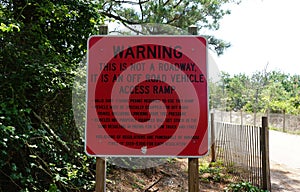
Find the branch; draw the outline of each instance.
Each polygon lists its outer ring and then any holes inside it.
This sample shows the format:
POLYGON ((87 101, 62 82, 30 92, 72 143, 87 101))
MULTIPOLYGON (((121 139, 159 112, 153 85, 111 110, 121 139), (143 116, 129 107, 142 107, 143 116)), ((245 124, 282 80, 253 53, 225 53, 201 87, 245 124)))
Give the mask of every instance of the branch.
POLYGON ((22 187, 21 187, 8 175, 0 169, 1 173, 5 176, 9 178, 13 184, 15 184, 21 191, 22 189, 22 187))
POLYGON ((144 20, 144 16, 142 4, 141 0, 139 0, 139 5, 141 13, 142 21, 144 20))
POLYGON ((171 0, 167 0, 164 4, 165 7, 170 1, 171 0))
POLYGON ((123 23, 123 25, 132 31, 136 33, 138 34, 136 35, 144 34, 142 35, 147 35, 142 32, 143 31, 137 30, 131 27, 125 23, 123 23))
POLYGON ((167 21, 166 24, 170 24, 175 21, 180 19, 185 13, 185 10, 182 14, 176 15, 173 17, 173 19, 167 21))
POLYGON ((111 13, 104 12, 100 12, 100 14, 104 14, 103 15, 108 17, 113 18, 122 22, 123 23, 132 24, 130 25, 141 24, 139 22, 135 22, 127 20, 119 16, 117 16, 111 13))
POLYGON ((148 2, 149 2, 149 0, 141 1, 137 2, 131 1, 122 0, 124 1, 116 1, 116 0, 113 2, 118 3, 125 3, 133 5, 144 4, 148 2))
POLYGON ((65 151, 69 152, 70 150, 70 149, 60 137, 56 134, 55 133, 51 128, 38 114, 33 111, 32 111, 34 116, 43 124, 49 134, 51 134, 58 143, 63 147, 65 151))
POLYGON ((145 192, 149 192, 149 188, 150 189, 155 185, 162 180, 163 177, 160 177, 160 178, 148 187, 143 191, 145 192))
POLYGON ((60 92, 58 92, 51 100, 46 103, 41 107, 42 111, 44 110, 46 106, 55 101, 57 97, 62 93, 60 92))
POLYGON ((184 0, 180 0, 177 4, 173 6, 173 10, 174 9, 179 6, 182 2, 184 0))

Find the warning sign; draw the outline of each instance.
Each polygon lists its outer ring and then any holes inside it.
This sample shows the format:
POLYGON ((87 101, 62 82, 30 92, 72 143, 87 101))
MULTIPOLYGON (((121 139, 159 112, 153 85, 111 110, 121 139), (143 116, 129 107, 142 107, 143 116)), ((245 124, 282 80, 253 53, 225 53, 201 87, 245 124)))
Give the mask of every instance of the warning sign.
POLYGON ((97 156, 171 156, 194 157, 201 156, 207 153, 208 147, 208 102, 207 79, 207 52, 206 41, 203 37, 197 36, 137 36, 131 37, 121 36, 91 36, 88 42, 88 51, 87 106, 86 123, 85 146, 87 154, 97 156))

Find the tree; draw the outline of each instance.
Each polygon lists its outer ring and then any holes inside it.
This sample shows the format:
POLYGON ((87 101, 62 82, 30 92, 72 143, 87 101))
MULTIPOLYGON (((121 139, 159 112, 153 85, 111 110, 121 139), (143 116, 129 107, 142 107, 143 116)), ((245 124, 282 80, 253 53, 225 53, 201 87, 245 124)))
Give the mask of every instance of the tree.
POLYGON ((266 86, 262 92, 262 98, 263 108, 263 112, 267 112, 280 113, 287 112, 290 110, 290 106, 288 102, 287 101, 289 97, 289 95, 287 91, 284 88, 281 82, 271 82, 266 86))
POLYGON ((71 91, 75 68, 85 53, 87 37, 98 32, 97 26, 103 23, 103 18, 98 12, 101 2, 74 0, 59 1, 41 0, 36 1, 30 0, 24 1, 9 0, 0 2, 0 20, 1 24, 0 39, 1 50, 0 61, 0 84, 1 88, 0 99, 0 129, 1 138, 0 145, 1 150, 0 171, 0 191, 43 191, 47 189, 56 187, 69 191, 77 188, 78 190, 92 180, 93 175, 89 174, 85 171, 81 171, 83 176, 78 186, 80 177, 69 177, 73 170, 72 166, 67 170, 68 163, 77 166, 82 166, 77 152, 81 145, 73 118, 71 100, 71 91))
MULTIPOLYGON (((217 30, 219 27, 219 21, 226 15, 231 13, 228 9, 223 8, 224 5, 228 3, 238 3, 241 1, 235 0, 165 0, 160 0, 156 1, 144 0, 135 1, 135 0, 124 1, 108 1, 103 4, 103 9, 100 13, 108 17, 119 21, 125 25, 153 23, 166 24, 184 29, 191 25, 197 25, 200 31, 199 35, 205 30, 217 30)), ((229 43, 210 35, 206 35, 208 41, 211 46, 218 54, 222 54, 224 50, 230 46, 230 43, 229 43)))
POLYGON ((243 109, 243 108, 247 102, 247 100, 249 97, 250 92, 249 91, 250 81, 248 77, 244 74, 239 74, 232 77, 227 73, 223 73, 222 76, 223 76, 224 86, 226 93, 226 110, 235 110, 235 111, 243 109))
POLYGON ((299 100, 299 96, 300 86, 299 75, 291 76, 278 71, 273 71, 269 72, 266 71, 262 72, 256 72, 250 76, 246 76, 245 74, 234 75, 233 77, 226 73, 222 74, 226 94, 226 98, 227 102, 226 104, 227 110, 243 110, 254 113, 259 112, 285 113, 294 114, 299 114, 299 100))
POLYGON ((291 104, 293 111, 292 109, 291 113, 296 114, 300 114, 300 96, 299 98, 300 92, 300 76, 298 75, 293 75, 290 80, 292 88, 291 92, 290 93, 289 103, 291 104))

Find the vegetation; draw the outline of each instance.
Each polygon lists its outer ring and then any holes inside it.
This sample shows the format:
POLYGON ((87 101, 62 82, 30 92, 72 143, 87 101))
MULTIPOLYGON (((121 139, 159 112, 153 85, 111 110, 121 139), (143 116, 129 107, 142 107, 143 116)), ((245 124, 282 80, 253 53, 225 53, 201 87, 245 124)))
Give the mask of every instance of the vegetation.
POLYGON ((200 166, 199 168, 201 180, 201 182, 214 183, 216 184, 221 183, 227 187, 224 188, 224 192, 268 192, 265 190, 259 189, 258 187, 254 186, 249 182, 246 182, 239 180, 236 179, 236 173, 231 171, 232 167, 228 167, 224 165, 222 161, 213 162, 209 162, 205 160, 201 160, 200 166))
POLYGON ((251 183, 247 182, 240 182, 238 183, 233 183, 229 185, 229 186, 224 189, 224 192, 239 192, 243 191, 250 192, 267 192, 267 190, 263 190, 258 188, 258 187, 252 185, 251 183))
POLYGON ((201 180, 204 181, 211 182, 209 181, 218 182, 223 182, 227 181, 230 177, 229 173, 226 167, 224 166, 222 161, 213 162, 209 163, 206 161, 201 161, 199 169, 201 180))
MULTIPOLYGON (((73 85, 73 80, 76 75, 76 69, 86 52, 86 41, 89 36, 98 32, 99 26, 105 22, 118 21, 125 25, 152 22, 165 23, 185 29, 192 24, 196 24, 200 30, 207 29, 218 29, 220 19, 230 12, 223 8, 224 4, 238 1, 230 0, 197 0, 191 1, 185 0, 175 1, 134 1, 72 0, 57 1, 43 0, 28 0, 24 1, 12 0, 0 0, 0 85, 1 89, 0 100, 0 191, 82 191, 94 188, 94 181, 95 159, 87 157, 83 152, 83 143, 73 117, 71 93, 73 85)), ((229 44, 212 36, 208 36, 210 45, 220 55, 229 44)))
POLYGON ((265 112, 277 113, 300 114, 300 99, 299 95, 300 91, 300 75, 293 75, 285 74, 279 71, 272 71, 270 72, 257 72, 249 76, 243 74, 239 74, 231 76, 227 73, 222 73, 223 84, 219 86, 211 96, 211 97, 215 97, 222 94, 224 95, 224 100, 218 101, 219 103, 224 102, 225 110, 229 111, 232 110, 236 111, 241 110, 249 112, 258 112, 267 113, 265 112))
POLYGON ((96 12, 99 5, 92 2, 87 3, 83 1, 13 1, 9 0, 0 2, 0 18, 1 24, 0 39, 1 43, 0 70, 1 91, 0 96, 0 116, 1 120, 0 129, 1 138, 0 145, 1 150, 0 167, 0 191, 42 191, 46 190, 55 191, 73 191, 91 188, 94 175, 90 170, 94 160, 82 154, 82 143, 76 130, 72 112, 71 97, 71 90, 75 70, 85 51, 86 40, 88 36, 97 32, 97 25, 101 24, 103 18, 96 12))
MULTIPOLYGON (((138 24, 153 23, 166 24, 185 29, 191 25, 196 25, 201 29, 217 30, 219 27, 219 21, 225 14, 230 14, 230 10, 224 9, 222 5, 229 3, 240 3, 240 0, 170 0, 148 1, 150 0, 142 1, 133 1, 108 1, 103 4, 103 9, 102 14, 112 19, 116 19, 130 28, 129 24, 138 24)), ((206 35, 211 48, 219 54, 222 54, 224 50, 230 46, 230 43, 229 43, 210 35, 206 35)))

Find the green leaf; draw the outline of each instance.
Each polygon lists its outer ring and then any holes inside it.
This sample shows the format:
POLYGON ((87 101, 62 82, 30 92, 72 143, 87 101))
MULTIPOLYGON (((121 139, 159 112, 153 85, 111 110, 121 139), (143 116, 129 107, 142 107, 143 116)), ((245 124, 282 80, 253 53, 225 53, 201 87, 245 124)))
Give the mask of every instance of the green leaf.
POLYGON ((58 190, 57 186, 54 184, 50 184, 48 192, 57 192, 61 190, 58 190))
POLYGON ((11 167, 12 171, 17 171, 17 167, 15 163, 12 163, 11 167))
POLYGON ((34 158, 34 159, 38 157, 35 155, 29 155, 30 158, 34 158))

